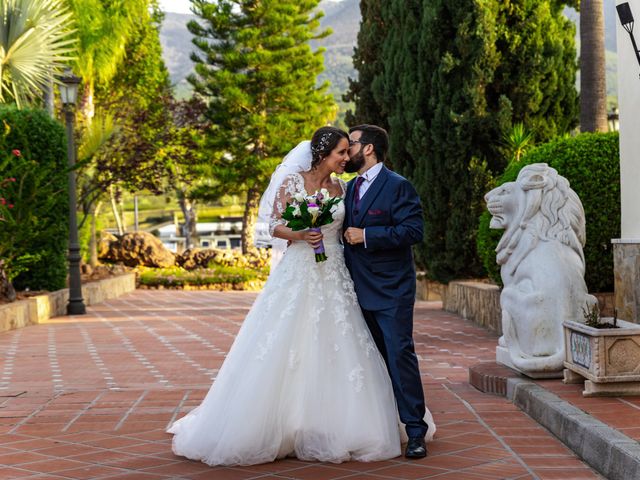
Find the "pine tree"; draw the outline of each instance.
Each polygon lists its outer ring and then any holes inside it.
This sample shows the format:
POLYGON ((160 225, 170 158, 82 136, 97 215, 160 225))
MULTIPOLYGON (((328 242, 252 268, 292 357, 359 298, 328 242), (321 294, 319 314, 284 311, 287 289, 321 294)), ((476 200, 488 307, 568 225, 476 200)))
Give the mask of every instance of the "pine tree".
POLYGON ((259 197, 266 186, 273 168, 298 141, 309 137, 314 130, 335 117, 334 100, 326 92, 328 84, 316 86, 317 75, 323 70, 322 50, 312 51, 308 42, 329 35, 329 31, 317 32, 322 13, 316 11, 318 0, 220 0, 214 3, 203 0, 192 0, 194 12, 202 19, 188 23, 189 29, 194 35, 194 43, 199 51, 193 54, 196 74, 189 79, 195 91, 209 102, 208 117, 212 125, 207 134, 218 183, 228 192, 246 192, 242 239, 243 253, 253 247, 253 230, 259 197))
POLYGON ((387 27, 384 15, 384 8, 385 0, 360 0, 361 19, 356 48, 354 49, 353 64, 358 74, 358 79, 349 79, 349 90, 343 97, 344 102, 355 102, 355 111, 348 110, 345 117, 346 123, 351 126, 364 123, 375 124, 388 129, 387 117, 381 110, 381 103, 376 100, 374 91, 382 80, 381 75, 383 71, 382 58, 382 42, 385 37, 385 32, 387 27))

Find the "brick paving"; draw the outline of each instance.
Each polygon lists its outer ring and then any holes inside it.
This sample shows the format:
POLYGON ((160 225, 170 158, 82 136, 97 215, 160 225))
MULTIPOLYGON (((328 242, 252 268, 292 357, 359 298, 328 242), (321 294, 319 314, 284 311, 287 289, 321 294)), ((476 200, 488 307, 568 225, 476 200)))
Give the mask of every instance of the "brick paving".
MULTIPOLYGON (((164 432, 166 426, 199 403, 213 380, 256 294, 243 292, 204 292, 139 291, 88 309, 86 317, 58 317, 47 323, 0 334, 0 479, 18 478, 43 479, 206 479, 225 480, 248 479, 428 479, 453 480, 524 479, 602 479, 550 434, 504 398, 480 393, 467 383, 468 367, 482 361, 493 361, 497 337, 461 318, 441 311, 439 302, 419 302, 416 307, 415 338, 428 403, 439 429, 429 448, 429 458, 409 462, 400 457, 386 462, 323 464, 289 459, 263 465, 231 468, 211 467, 174 456, 170 449, 171 436, 164 432)), ((606 399, 589 399, 588 405, 604 415, 610 415, 606 399)), ((633 412, 639 408, 638 400, 614 400, 616 413, 622 404, 633 412)), ((548 382, 563 395, 574 395, 577 387, 548 382)), ((640 423, 625 424, 639 436, 640 423)))
POLYGON ((640 396, 616 397, 582 397, 583 385, 579 384, 571 384, 565 385, 559 382, 537 381, 540 385, 599 420, 635 440, 640 442, 640 396))

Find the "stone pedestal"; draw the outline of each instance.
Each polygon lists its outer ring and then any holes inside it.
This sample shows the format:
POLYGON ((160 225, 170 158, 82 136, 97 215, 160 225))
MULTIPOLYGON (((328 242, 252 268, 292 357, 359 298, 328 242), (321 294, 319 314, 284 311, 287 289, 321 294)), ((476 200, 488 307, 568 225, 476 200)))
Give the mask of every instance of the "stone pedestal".
POLYGON ((615 307, 618 313, 618 317, 631 322, 640 323, 640 239, 613 239, 614 270, 615 288, 615 307))
POLYGON ((562 378, 563 374, 562 370, 558 371, 545 372, 543 371, 523 371, 516 367, 512 362, 507 347, 497 346, 496 349, 496 362, 524 375, 530 378, 537 379, 545 379, 562 378))
POLYGON ((523 378, 518 372, 493 362, 483 362, 469 367, 469 383, 477 389, 483 392, 500 396, 507 397, 507 380, 511 378, 523 378))

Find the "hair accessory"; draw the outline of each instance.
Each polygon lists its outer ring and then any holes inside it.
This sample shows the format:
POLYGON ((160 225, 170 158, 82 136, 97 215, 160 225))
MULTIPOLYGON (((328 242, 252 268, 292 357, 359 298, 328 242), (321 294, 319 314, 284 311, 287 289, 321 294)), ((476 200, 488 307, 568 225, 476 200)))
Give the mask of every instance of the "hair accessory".
POLYGON ((329 145, 330 140, 333 134, 333 132, 328 132, 324 134, 323 134, 320 139, 318 145, 314 146, 311 147, 312 152, 315 154, 321 153, 325 151, 329 145))

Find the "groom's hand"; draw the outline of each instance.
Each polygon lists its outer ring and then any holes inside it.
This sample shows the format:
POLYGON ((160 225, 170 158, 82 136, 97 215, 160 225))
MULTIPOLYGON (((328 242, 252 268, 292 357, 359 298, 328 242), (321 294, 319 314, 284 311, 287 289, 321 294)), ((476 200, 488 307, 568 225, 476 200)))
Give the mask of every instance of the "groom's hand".
POLYGON ((344 236, 348 244, 354 245, 364 243, 364 230, 359 228, 350 227, 345 230, 344 236))

